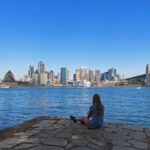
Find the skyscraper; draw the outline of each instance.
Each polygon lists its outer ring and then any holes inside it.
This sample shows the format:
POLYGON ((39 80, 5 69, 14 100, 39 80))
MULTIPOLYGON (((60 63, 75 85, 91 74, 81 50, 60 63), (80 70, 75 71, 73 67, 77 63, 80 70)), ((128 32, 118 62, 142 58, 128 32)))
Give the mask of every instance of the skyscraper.
POLYGON ((68 82, 70 80, 69 71, 67 68, 67 75, 66 76, 68 82))
POLYGON ((45 72, 45 65, 41 60, 38 64, 38 73, 40 74, 45 72))
POLYGON ((76 81, 79 81, 80 79, 80 69, 76 69, 76 81))
POLYGON ((95 80, 96 82, 100 82, 100 70, 95 70, 95 80))
POLYGON ((89 70, 89 80, 90 82, 94 82, 94 71, 93 70, 89 70))
POLYGON ((37 73, 33 73, 32 76, 32 82, 34 86, 38 86, 39 85, 38 80, 38 74, 37 73))
POLYGON ((112 68, 107 71, 109 72, 111 79, 109 80, 112 80, 117 74, 117 70, 113 68, 112 68))
POLYGON ((33 78, 34 68, 34 66, 32 65, 29 66, 28 76, 31 78, 33 78))
POLYGON ((61 83, 62 85, 66 85, 67 83, 67 68, 61 68, 61 83))
POLYGON ((73 81, 77 81, 76 74, 73 74, 73 81))
POLYGON ((80 80, 88 80, 89 76, 88 75, 88 69, 86 68, 80 68, 80 80))
POLYGON ((40 74, 46 73, 45 72, 45 65, 41 60, 38 64, 38 78, 40 85, 41 83, 41 77, 42 77, 44 76, 40 74))
POLYGON ((150 85, 150 65, 149 63, 146 67, 146 85, 150 85))
POLYGON ((45 72, 41 73, 40 74, 40 85, 47 85, 47 80, 48 82, 47 77, 47 73, 45 72))
POLYGON ((50 72, 50 82, 53 82, 54 80, 54 71, 52 69, 50 72))

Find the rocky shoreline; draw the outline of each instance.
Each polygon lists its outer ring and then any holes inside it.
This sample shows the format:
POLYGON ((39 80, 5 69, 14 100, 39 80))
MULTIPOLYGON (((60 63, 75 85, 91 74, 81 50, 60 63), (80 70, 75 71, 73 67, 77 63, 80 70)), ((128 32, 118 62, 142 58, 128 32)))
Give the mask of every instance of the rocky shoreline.
POLYGON ((106 122, 102 129, 90 130, 85 126, 80 124, 76 124, 65 118, 61 118, 48 116, 41 116, 16 126, 0 131, 0 150, 27 150, 25 149, 32 150, 150 150, 150 128, 146 128, 138 126, 130 126, 126 124, 120 123, 114 123, 106 122))

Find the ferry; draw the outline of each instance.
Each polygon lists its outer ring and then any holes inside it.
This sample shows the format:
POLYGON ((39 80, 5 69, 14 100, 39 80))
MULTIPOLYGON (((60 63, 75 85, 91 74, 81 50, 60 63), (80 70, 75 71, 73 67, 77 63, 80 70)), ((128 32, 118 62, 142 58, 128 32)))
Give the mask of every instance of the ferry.
POLYGON ((83 80, 79 80, 81 81, 74 81, 73 84, 74 87, 91 87, 91 83, 89 81, 83 80))

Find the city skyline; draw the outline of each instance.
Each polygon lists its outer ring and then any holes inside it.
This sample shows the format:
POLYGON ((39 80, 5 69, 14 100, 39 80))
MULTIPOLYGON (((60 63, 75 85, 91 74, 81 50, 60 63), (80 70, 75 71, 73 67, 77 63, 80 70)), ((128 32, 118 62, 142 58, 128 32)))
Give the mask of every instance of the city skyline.
POLYGON ((91 68, 95 70, 98 69, 104 72, 113 67, 117 69, 120 74, 129 77, 145 73, 145 66, 150 63, 150 47, 149 43, 150 39, 150 13, 149 6, 150 2, 148 1, 133 0, 132 2, 128 0, 123 2, 118 0, 113 1, 104 1, 106 2, 84 0, 82 1, 68 1, 70 0, 62 1, 58 0, 57 2, 45 0, 44 2, 41 0, 28 0, 24 2, 18 0, 11 1, 11 0, 0 2, 0 17, 1 21, 0 28, 0 54, 1 58, 0 69, 0 79, 2 79, 7 71, 11 69, 17 79, 18 79, 27 73, 29 64, 33 64, 37 68, 37 64, 41 59, 46 65, 46 70, 54 70, 55 73, 60 72, 60 67, 67 67, 72 75, 74 73, 76 68, 84 67, 91 68))
MULTIPOLYGON (((101 69, 97 68, 96 69, 83 66, 77 67, 72 70, 74 71, 70 73, 70 68, 65 67, 67 66, 60 66, 62 67, 58 68, 58 72, 56 72, 51 68, 52 69, 48 69, 47 70, 46 65, 43 61, 38 61, 36 65, 32 64, 30 64, 26 70, 27 70, 21 77, 17 78, 16 77, 15 73, 10 69, 6 71, 4 75, 7 75, 6 74, 6 72, 12 71, 14 73, 15 79, 19 81, 20 80, 22 80, 26 78, 27 77, 32 78, 32 76, 36 75, 34 74, 39 74, 40 71, 40 75, 42 73, 47 73, 45 74, 53 72, 54 75, 55 73, 55 76, 61 76, 61 73, 62 69, 66 69, 67 72, 66 77, 69 81, 70 78, 70 80, 74 80, 74 75, 76 74, 78 78, 78 71, 84 70, 83 71, 83 72, 88 71, 88 74, 91 74, 91 76, 95 75, 95 77, 97 73, 98 73, 100 77, 96 77, 99 78, 102 76, 100 75, 107 74, 109 72, 111 71, 109 70, 115 70, 113 71, 120 73, 117 75, 119 75, 121 79, 129 78, 131 77, 125 77, 122 73, 118 71, 118 69, 113 67, 105 69, 104 71, 101 71, 101 69)), ((147 73, 147 66, 150 65, 150 64, 147 64, 146 67, 146 72, 142 73, 145 74, 147 73)), ((4 78, 4 76, 0 79, 1 80, 5 79, 4 78)), ((131 76, 134 77, 136 76, 131 76)), ((139 76, 138 74, 137 76, 139 76)))

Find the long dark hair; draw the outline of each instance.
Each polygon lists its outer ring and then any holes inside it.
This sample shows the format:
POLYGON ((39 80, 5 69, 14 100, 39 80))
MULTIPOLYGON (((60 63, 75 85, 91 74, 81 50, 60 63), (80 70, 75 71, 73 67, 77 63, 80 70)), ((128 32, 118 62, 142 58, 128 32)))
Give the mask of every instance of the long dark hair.
POLYGON ((97 117, 100 117, 104 115, 104 107, 101 101, 101 99, 99 95, 98 94, 94 94, 93 99, 93 105, 96 105, 97 115, 97 117))

